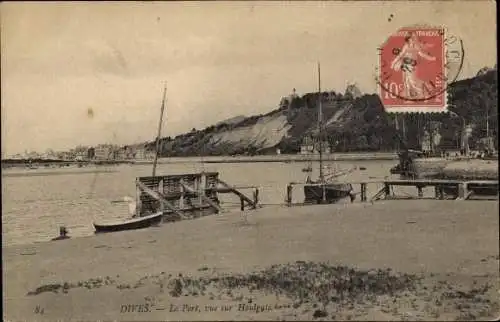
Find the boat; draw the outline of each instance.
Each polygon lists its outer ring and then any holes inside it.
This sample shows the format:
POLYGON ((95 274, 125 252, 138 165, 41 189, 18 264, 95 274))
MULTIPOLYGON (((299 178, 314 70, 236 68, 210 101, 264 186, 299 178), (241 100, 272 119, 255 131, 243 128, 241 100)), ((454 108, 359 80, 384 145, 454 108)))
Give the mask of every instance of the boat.
POLYGON ((313 171, 311 170, 313 170, 311 165, 307 165, 309 166, 302 168, 302 172, 306 172, 309 173, 313 171))
POLYGON ((355 198, 352 185, 348 183, 335 182, 335 179, 340 175, 336 174, 331 174, 328 176, 324 176, 323 158, 323 121, 322 110, 321 87, 321 82, 320 65, 318 62, 318 124, 317 128, 319 140, 319 178, 313 182, 308 174, 304 189, 304 197, 305 195, 304 203, 335 203, 341 200, 341 199, 350 198, 352 202, 355 198))
POLYGON ((163 212, 157 212, 157 213, 141 217, 134 218, 123 221, 116 222, 112 223, 100 223, 102 224, 93 223, 96 233, 111 232, 123 231, 128 230, 132 230, 146 228, 159 224, 162 220, 163 212))
MULTIPOLYGON (((405 141, 397 134, 396 135, 402 146, 402 150, 398 153, 399 159, 399 163, 390 170, 390 174, 399 174, 402 179, 431 179, 471 181, 475 180, 498 181, 498 166, 496 161, 495 155, 491 146, 484 149, 488 154, 483 153, 481 156, 473 156, 469 149, 468 140, 470 133, 465 125, 462 138, 461 155, 439 155, 435 153, 425 153, 422 151, 409 149, 406 145, 405 141)), ((468 184, 468 190, 479 196, 491 196, 498 195, 498 185, 475 183, 468 184)), ((458 196, 458 188, 454 187, 443 187, 444 194, 458 196)))
POLYGON ((29 162, 27 166, 25 167, 29 170, 34 170, 38 169, 38 166, 34 165, 33 164, 31 160, 29 160, 29 162))
POLYGON ((355 198, 355 194, 353 192, 353 188, 351 184, 343 183, 326 183, 322 185, 305 185, 304 188, 305 199, 305 203, 315 203, 319 204, 324 202, 329 203, 335 203, 350 196, 352 202, 355 198))
MULTIPOLYGON (((94 228, 96 233, 105 232, 112 232, 145 228, 149 227, 153 225, 161 223, 163 218, 164 212, 160 211, 153 214, 143 215, 139 214, 139 217, 133 217, 129 219, 119 222, 111 223, 93 223, 94 228)), ((158 132, 156 140, 156 151, 154 160, 153 165, 152 176, 155 177, 156 173, 156 168, 158 159, 160 138, 161 134, 161 129, 166 99, 166 85, 163 92, 163 98, 161 107, 160 122, 159 120, 158 132)))

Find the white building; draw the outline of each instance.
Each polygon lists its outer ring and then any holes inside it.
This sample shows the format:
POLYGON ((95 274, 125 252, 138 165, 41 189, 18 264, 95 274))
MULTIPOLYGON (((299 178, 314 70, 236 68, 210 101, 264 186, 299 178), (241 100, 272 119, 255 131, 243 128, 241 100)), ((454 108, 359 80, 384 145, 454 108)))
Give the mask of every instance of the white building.
POLYGON ((110 145, 97 145, 99 146, 95 147, 95 159, 98 160, 109 160, 114 158, 113 153, 113 147, 110 145))
MULTIPOLYGON (((319 154, 320 146, 319 142, 314 142, 312 138, 308 137, 305 137, 302 144, 300 148, 300 154, 319 154)), ((327 154, 331 153, 331 150, 330 145, 327 141, 323 141, 321 148, 322 149, 322 153, 327 154)))
POLYGON ((79 161, 83 161, 88 159, 88 152, 86 151, 78 151, 75 156, 75 160, 79 161))
POLYGON ((140 160, 146 159, 145 155, 145 151, 146 152, 144 147, 139 147, 135 149, 134 158, 140 160))

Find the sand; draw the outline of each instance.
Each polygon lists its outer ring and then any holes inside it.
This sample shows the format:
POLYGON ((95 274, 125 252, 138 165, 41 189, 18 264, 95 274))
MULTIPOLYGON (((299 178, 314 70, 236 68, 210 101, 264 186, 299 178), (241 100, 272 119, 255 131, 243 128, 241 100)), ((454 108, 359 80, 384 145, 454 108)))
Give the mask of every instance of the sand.
POLYGON ((249 213, 245 220, 240 213, 228 213, 141 230, 106 234, 60 241, 3 248, 4 268, 4 320, 142 320, 322 320, 419 320, 494 319, 499 313, 499 230, 498 201, 409 201, 405 200, 362 204, 264 208, 249 213), (350 283, 351 287, 339 287, 339 283, 350 283))

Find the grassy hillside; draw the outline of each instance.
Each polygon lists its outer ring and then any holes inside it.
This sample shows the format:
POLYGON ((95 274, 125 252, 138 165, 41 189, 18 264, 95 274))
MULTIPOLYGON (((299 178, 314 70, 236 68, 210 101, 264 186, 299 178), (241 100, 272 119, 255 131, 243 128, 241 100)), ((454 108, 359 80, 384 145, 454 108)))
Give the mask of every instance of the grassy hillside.
MULTIPOLYGON (((171 138, 161 138, 161 156, 221 155, 274 153, 275 148, 280 148, 283 153, 297 153, 303 138, 312 134, 317 127, 318 115, 317 105, 319 93, 309 93, 291 100, 290 109, 276 109, 264 115, 258 115, 245 118, 234 118, 228 123, 224 122, 201 130, 196 130, 171 138), (269 125, 276 126, 276 119, 283 119, 286 115, 286 123, 279 126, 288 128, 277 143, 270 145, 263 136, 270 135, 269 125), (238 135, 240 141, 236 142, 220 138, 231 138, 233 133, 238 135)), ((343 94, 331 92, 323 94, 323 118, 326 124, 325 139, 330 141, 334 151, 393 151, 397 145, 394 115, 386 114, 377 94, 366 94, 356 98, 349 93, 343 94)), ((490 135, 497 136, 498 127, 497 114, 497 70, 484 69, 475 77, 459 81, 451 85, 449 91, 449 103, 452 110, 474 126, 473 138, 471 143, 472 147, 479 138, 485 136, 487 114, 489 119, 490 135)), ((407 146, 418 148, 418 134, 429 120, 441 122, 442 148, 455 148, 457 144, 457 135, 462 129, 462 118, 452 117, 448 114, 412 114, 398 117, 405 119, 407 146)), ((154 142, 148 143, 153 148, 154 142)), ((275 136, 270 141, 275 142, 275 136)))

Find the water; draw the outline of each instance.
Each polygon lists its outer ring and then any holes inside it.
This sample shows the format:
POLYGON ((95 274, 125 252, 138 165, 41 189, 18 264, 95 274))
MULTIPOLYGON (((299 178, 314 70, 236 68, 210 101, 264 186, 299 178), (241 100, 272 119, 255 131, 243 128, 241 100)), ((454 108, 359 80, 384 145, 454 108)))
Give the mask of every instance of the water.
MULTIPOLYGON (((135 196, 135 177, 151 175, 152 165, 121 165, 95 168, 65 168, 51 169, 41 168, 36 170, 12 169, 2 171, 2 223, 3 245, 24 244, 48 241, 59 233, 59 226, 67 226, 72 237, 88 236, 94 234, 93 222, 129 218, 129 212, 127 203, 111 203, 115 200, 122 200, 124 196, 135 196)), ((302 168, 307 167, 307 163, 298 162, 286 163, 259 163, 209 164, 186 162, 184 163, 159 164, 157 170, 159 175, 205 171, 219 171, 221 179, 232 185, 248 186, 253 185, 260 187, 259 198, 263 205, 284 204, 286 185, 292 181, 305 181, 306 174, 302 172, 302 168)), ((334 167, 341 169, 349 169, 354 166, 367 168, 364 170, 358 170, 348 175, 346 179, 353 182, 365 180, 382 179, 389 175, 389 170, 396 161, 336 161, 334 167)), ((220 198, 224 209, 233 209, 237 211, 239 204, 237 197, 229 194, 222 194, 220 198)), ((301 188, 294 189, 293 202, 303 202, 303 193, 301 188)), ((372 195, 378 187, 368 184, 368 193, 372 195)), ((317 177, 318 173, 317 164, 313 164, 314 170, 312 177, 317 177)), ((355 186, 357 192, 360 186, 355 186)))

